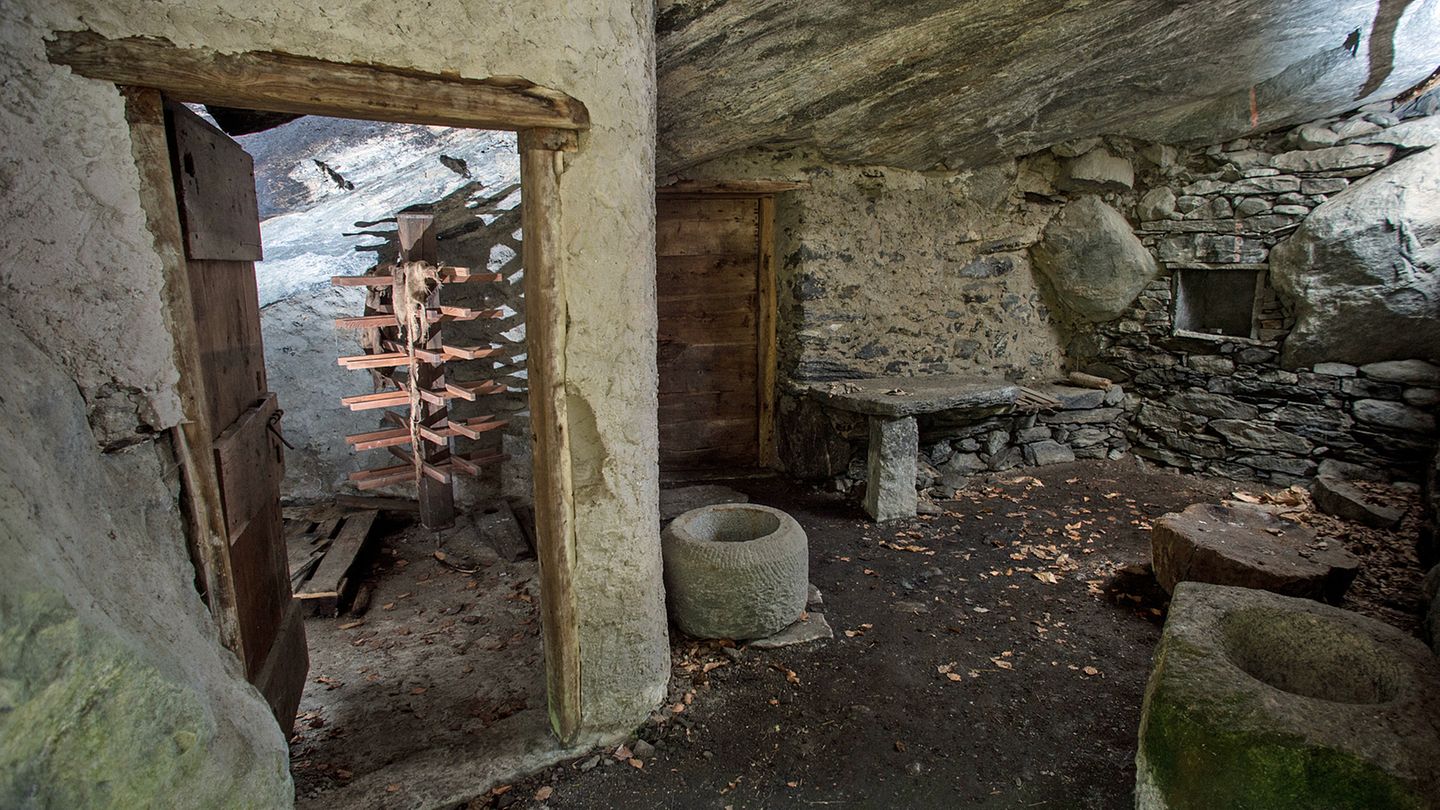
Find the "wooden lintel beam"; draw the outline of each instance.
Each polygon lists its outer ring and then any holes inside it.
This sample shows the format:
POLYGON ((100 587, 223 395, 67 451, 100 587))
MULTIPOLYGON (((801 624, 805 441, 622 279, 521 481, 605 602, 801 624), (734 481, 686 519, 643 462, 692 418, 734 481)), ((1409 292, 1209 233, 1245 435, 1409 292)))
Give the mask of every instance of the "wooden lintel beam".
POLYGON ((589 115, 584 104, 561 92, 515 78, 471 79, 383 65, 338 63, 273 51, 251 51, 229 54, 203 48, 180 47, 163 38, 141 37, 111 39, 90 31, 57 32, 45 45, 50 62, 68 66, 79 75, 123 85, 156 88, 176 100, 278 112, 486 129, 519 130, 538 126, 571 132, 590 128, 589 115))
POLYGON ((679 180, 668 185, 657 188, 657 194, 664 196, 673 195, 767 196, 790 191, 811 189, 810 182, 779 181, 775 180, 679 180))

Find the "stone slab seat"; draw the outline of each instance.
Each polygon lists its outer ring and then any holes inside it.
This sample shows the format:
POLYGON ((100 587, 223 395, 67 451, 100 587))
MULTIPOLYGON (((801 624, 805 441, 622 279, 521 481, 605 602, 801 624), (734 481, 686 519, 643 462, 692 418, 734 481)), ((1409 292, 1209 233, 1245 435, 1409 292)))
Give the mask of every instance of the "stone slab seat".
POLYGON ((864 378, 814 384, 804 388, 807 394, 828 407, 869 416, 869 446, 867 464, 866 510, 877 522, 916 516, 918 501, 915 486, 915 462, 919 439, 917 416, 944 413, 979 417, 1013 410, 1020 396, 1020 387, 1003 379, 961 375, 927 375, 929 376, 864 378))
POLYGON ((1335 607, 1251 589, 1186 582, 1176 588, 1145 695, 1139 732, 1135 807, 1139 810, 1313 810, 1371 810, 1381 808, 1440 809, 1440 661, 1421 642, 1388 625, 1335 607))
POLYGON ((1337 544, 1321 542, 1312 530, 1291 521, 1285 520, 1260 507, 1244 504, 1195 504, 1178 513, 1169 513, 1154 522, 1151 538, 1152 559, 1157 580, 1168 591, 1174 593, 1179 583, 1189 581, 1254 588, 1292 596, 1338 603, 1358 573, 1359 560, 1337 544))

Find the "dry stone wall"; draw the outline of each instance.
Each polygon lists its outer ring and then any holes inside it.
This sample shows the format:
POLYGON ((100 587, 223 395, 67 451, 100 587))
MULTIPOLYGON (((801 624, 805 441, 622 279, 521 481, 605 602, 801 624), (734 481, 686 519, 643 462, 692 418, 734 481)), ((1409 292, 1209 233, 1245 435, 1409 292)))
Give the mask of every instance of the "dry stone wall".
POLYGON ((782 461, 798 477, 833 478, 843 490, 863 479, 864 423, 828 410, 803 395, 804 386, 847 377, 955 373, 991 374, 1045 389, 1071 370, 1091 371, 1123 383, 1102 406, 1037 415, 1002 414, 961 424, 922 419, 917 486, 939 492, 973 474, 1021 465, 1129 452, 1178 468, 1241 479, 1290 483, 1353 464, 1414 480, 1435 440, 1436 368, 1440 348, 1414 325, 1416 312, 1437 320, 1436 213, 1423 214, 1435 181, 1427 149, 1440 140, 1440 123, 1421 116, 1403 121, 1383 103, 1337 118, 1208 147, 1186 148, 1099 137, 1070 141, 1008 165, 975 172, 922 174, 878 167, 841 167, 791 152, 763 152, 708 164, 687 176, 809 180, 810 189, 782 196, 778 204, 781 306, 779 439, 782 461), (1317 210, 1331 219, 1370 185, 1384 182, 1391 202, 1394 255, 1375 248, 1368 255, 1407 271, 1369 293, 1389 306, 1340 312, 1307 327, 1368 348, 1366 359, 1343 364, 1322 352, 1301 364, 1286 361, 1286 340, 1338 283, 1322 261, 1304 265, 1304 273, 1335 283, 1273 281, 1272 250, 1281 256, 1317 210))

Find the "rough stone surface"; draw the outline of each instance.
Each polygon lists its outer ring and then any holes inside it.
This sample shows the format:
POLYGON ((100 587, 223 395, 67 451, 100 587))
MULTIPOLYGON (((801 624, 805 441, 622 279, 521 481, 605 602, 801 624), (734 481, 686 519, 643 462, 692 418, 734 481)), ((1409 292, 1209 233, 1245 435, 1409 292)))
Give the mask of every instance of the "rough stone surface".
POLYGON ((661 174, 760 143, 814 142, 833 161, 888 164, 920 169, 980 166, 1088 136, 1118 133, 1158 143, 1211 143, 1346 111, 1370 100, 1390 97, 1428 76, 1437 61, 1432 37, 1437 15, 1428 3, 1378 14, 1372 3, 1317 4, 1316 0, 1219 0, 1202 4, 1141 0, 1067 9, 1062 15, 1037 0, 955 4, 949 0, 928 0, 884 7, 858 0, 777 8, 757 0, 676 0, 661 5, 657 21, 661 174), (1378 29, 1391 24, 1393 48, 1362 48, 1354 59, 1342 46, 1351 31, 1378 29), (1261 100, 1249 118, 1251 91, 1261 100), (1034 89, 1046 88, 1038 105, 1034 89))
POLYGON ((890 418, 872 417, 870 423, 865 501, 866 511, 877 521, 881 522, 915 516, 918 497, 914 486, 915 474, 915 461, 918 450, 919 435, 916 420, 912 417, 890 418))
POLYGON ((1177 197, 1169 187, 1159 187, 1146 192, 1137 204, 1136 214, 1140 220, 1145 221, 1166 219, 1177 210, 1177 197))
POLYGON ((1183 582, 1172 600, 1142 708, 1137 757, 1136 807, 1143 810, 1249 807, 1283 810, 1391 808, 1434 808, 1440 789, 1440 689, 1440 663, 1420 642, 1386 624, 1329 606, 1247 589, 1183 582))
POLYGON ((682 514, 665 527, 662 540, 666 589, 677 626, 696 638, 726 638, 739 640, 769 637, 792 625, 804 612, 809 589, 807 534, 791 516, 777 509, 753 504, 725 504, 704 507, 682 514))
POLYGON ((1151 539, 1152 557, 1157 580, 1168 591, 1174 593, 1179 582, 1200 582, 1260 589, 1291 596, 1338 602, 1358 572, 1358 560, 1342 548, 1327 546, 1317 541, 1314 532, 1293 522, 1282 520, 1265 510, 1241 504, 1231 505, 1196 504, 1178 513, 1167 514, 1154 523, 1151 539))
POLYGON ((151 441, 102 456, 88 425, 86 404, 66 374, 28 341, 8 318, 0 314, 0 356, 26 370, 6 384, 6 418, 0 424, 0 552, 7 564, 0 568, 0 807, 202 806, 224 808, 288 806, 293 796, 285 738, 259 695, 244 682, 239 662, 220 646, 210 614, 194 588, 194 572, 186 552, 173 460, 164 441, 151 441), (84 508, 74 509, 74 493, 84 493, 84 508))
POLYGON ((1284 361, 1290 368, 1320 361, 1338 361, 1359 365, 1385 360, 1435 358, 1440 342, 1440 151, 1430 150, 1397 162, 1356 183, 1315 209, 1290 238, 1274 248, 1270 269, 1277 289, 1295 308, 1298 320, 1284 345, 1284 361), (1366 340, 1353 340, 1356 334, 1366 334, 1366 340))
POLYGON ((1377 528, 1390 529, 1398 525, 1405 511, 1371 501, 1359 488, 1341 479, 1321 475, 1316 478, 1312 491, 1313 502, 1322 512, 1377 528))
POLYGON ((1032 261, 1053 286, 1058 304, 1082 319, 1094 322, 1110 320, 1120 315, 1158 271, 1154 260, 1120 214, 1097 197, 1083 196, 1069 203, 1045 228, 1042 240, 1031 248, 1032 261))

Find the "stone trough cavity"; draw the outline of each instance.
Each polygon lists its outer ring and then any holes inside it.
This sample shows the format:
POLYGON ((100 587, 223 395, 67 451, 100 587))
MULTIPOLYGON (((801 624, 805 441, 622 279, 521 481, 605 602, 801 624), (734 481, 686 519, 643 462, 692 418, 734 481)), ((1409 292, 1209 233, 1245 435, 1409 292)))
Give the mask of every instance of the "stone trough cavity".
POLYGON ((1328 605, 1252 589, 1186 582, 1177 585, 1149 683, 1142 712, 1137 759, 1136 807, 1145 810, 1211 807, 1260 808, 1440 808, 1440 697, 1440 662, 1417 640, 1388 625, 1328 605))
POLYGON ((781 510, 753 504, 718 504, 691 510, 674 519, 665 529, 662 539, 666 587, 675 621, 682 631, 700 638, 752 639, 770 636, 796 621, 805 609, 808 586, 808 542, 804 531, 792 517, 781 510))

